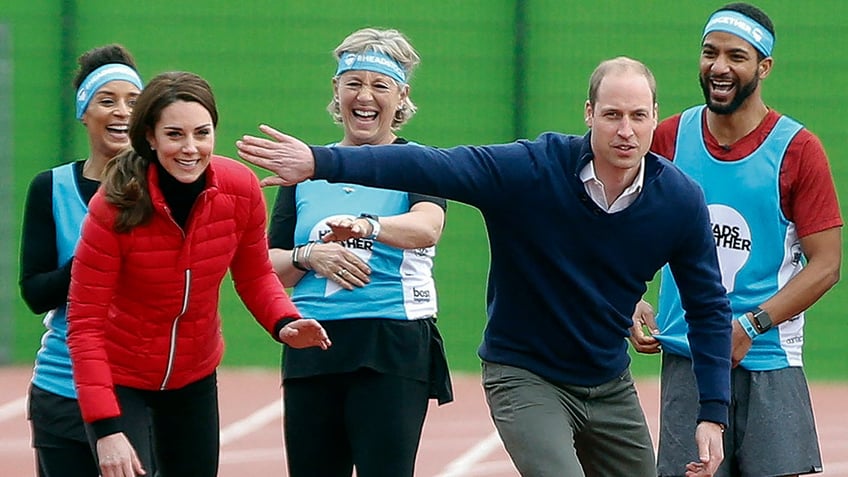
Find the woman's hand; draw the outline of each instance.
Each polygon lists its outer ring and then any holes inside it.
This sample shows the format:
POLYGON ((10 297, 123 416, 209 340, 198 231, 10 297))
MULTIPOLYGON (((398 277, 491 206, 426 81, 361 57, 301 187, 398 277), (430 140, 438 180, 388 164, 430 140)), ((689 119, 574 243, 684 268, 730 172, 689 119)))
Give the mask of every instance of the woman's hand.
POLYGON ((319 322, 313 319, 298 319, 289 323, 280 330, 279 337, 282 342, 293 348, 304 348, 317 346, 324 350, 328 349, 332 344, 326 332, 319 322))
POLYGON ((340 244, 332 242, 333 243, 316 243, 310 253, 308 266, 318 274, 328 278, 347 290, 352 290, 356 287, 363 287, 370 282, 369 275, 371 271, 370 267, 352 252, 340 244))
POLYGON ((141 462, 132 446, 124 433, 116 433, 98 439, 96 445, 97 455, 102 477, 134 477, 137 475, 146 475, 146 471, 143 468, 141 462))
POLYGON ((363 218, 343 218, 326 221, 326 225, 330 227, 331 232, 321 238, 324 242, 343 241, 350 239, 359 239, 367 237, 373 232, 372 226, 368 220, 363 218))

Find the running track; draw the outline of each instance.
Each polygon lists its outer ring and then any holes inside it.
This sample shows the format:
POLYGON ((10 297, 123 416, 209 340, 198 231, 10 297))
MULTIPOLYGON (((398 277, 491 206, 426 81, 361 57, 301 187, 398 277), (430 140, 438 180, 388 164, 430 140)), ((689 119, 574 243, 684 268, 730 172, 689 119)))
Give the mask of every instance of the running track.
MULTIPOLYGON (((222 453, 219 477, 282 477, 286 475, 280 427, 281 416, 279 374, 273 370, 245 370, 223 369, 219 372, 222 453)), ((477 375, 454 375, 454 383, 456 402, 441 407, 433 406, 428 415, 418 459, 416 476, 421 477, 518 477, 492 427, 477 375)), ((30 377, 30 368, 0 366, 0 477, 34 477, 32 452, 29 446, 24 394, 30 377)), ((848 397, 848 386, 816 384, 812 391, 825 465, 824 477, 848 477, 848 413, 843 409, 848 397)), ((657 382, 639 381, 638 386, 648 420, 654 434, 657 426, 657 382)))

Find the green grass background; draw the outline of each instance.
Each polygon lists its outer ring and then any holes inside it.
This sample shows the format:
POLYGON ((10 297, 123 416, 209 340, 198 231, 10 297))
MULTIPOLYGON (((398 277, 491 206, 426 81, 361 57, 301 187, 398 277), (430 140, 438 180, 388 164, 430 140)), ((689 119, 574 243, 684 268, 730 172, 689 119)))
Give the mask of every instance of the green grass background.
MULTIPOLYGON (((325 112, 334 65, 330 52, 348 33, 365 26, 398 28, 409 36, 424 61, 412 80, 412 96, 420 112, 401 133, 417 142, 439 146, 509 142, 518 136, 533 137, 546 130, 583 133, 582 114, 589 74, 600 60, 624 54, 647 62, 658 78, 660 114, 663 118, 702 100, 696 77, 701 29, 708 15, 725 2, 631 1, 604 0, 571 2, 548 0, 386 1, 206 0, 126 2, 111 0, 14 0, 0 4, 0 21, 11 29, 13 80, 11 105, 13 123, 11 152, 14 170, 13 214, 20 218, 27 184, 37 172, 86 154, 84 127, 72 123, 69 136, 60 133, 74 112, 68 100, 69 81, 63 68, 84 50, 109 42, 121 42, 133 52, 145 79, 165 70, 190 70, 205 76, 215 88, 220 112, 217 153, 235 157, 234 141, 244 133, 254 133, 259 122, 266 122, 315 144, 337 141, 342 133, 325 112), (523 15, 526 43, 515 45, 516 19, 523 15), (514 57, 521 54, 523 68, 516 72, 514 57), (73 26, 64 37, 61 24, 73 26), (68 157, 59 157, 61 150, 71 151, 68 157)), ((797 118, 821 137, 830 157, 838 189, 845 205, 848 151, 844 111, 848 103, 848 4, 842 0, 764 0, 757 3, 770 14, 777 27, 774 73, 765 81, 765 99, 774 109, 797 118)), ((440 301, 440 323, 453 369, 472 372, 480 368, 476 353, 485 321, 485 284, 488 262, 487 240, 478 211, 451 202, 444 237, 439 247, 435 270, 440 301)), ((843 380, 848 377, 846 304, 848 289, 840 284, 809 312, 805 358, 809 377, 818 380, 843 380)), ((227 348, 226 365, 278 366, 280 348, 254 323, 226 281, 223 290, 222 311, 227 348)), ((14 327, 7 332, 15 363, 31 363, 42 332, 40 317, 32 315, 15 293, 10 310, 14 327)), ((19 230, 14 230, 12 242, 0 244, 0 252, 12 266, 0 270, 0 285, 16 291, 19 230)), ((657 358, 636 356, 634 368, 637 375, 657 373, 657 358)))

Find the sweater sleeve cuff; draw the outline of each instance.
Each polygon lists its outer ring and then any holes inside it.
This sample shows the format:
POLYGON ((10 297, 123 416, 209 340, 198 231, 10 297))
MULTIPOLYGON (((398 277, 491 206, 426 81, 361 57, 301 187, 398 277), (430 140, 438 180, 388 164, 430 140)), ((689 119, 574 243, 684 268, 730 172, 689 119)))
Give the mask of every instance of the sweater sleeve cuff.
POLYGON ((90 423, 91 427, 97 439, 121 432, 123 432, 120 417, 113 417, 100 420, 90 423))
POLYGON ((326 179, 331 168, 332 153, 329 147, 309 146, 314 158, 314 172, 313 179, 326 179))
POLYGON ((728 407, 726 404, 714 401, 700 402, 700 409, 697 421, 699 422, 704 421, 714 422, 722 425, 726 427, 728 424, 728 407))
POLYGON ((274 328, 274 334, 273 338, 278 342, 282 342, 280 338, 280 331, 287 325, 292 322, 298 318, 286 317, 282 317, 276 324, 274 328))

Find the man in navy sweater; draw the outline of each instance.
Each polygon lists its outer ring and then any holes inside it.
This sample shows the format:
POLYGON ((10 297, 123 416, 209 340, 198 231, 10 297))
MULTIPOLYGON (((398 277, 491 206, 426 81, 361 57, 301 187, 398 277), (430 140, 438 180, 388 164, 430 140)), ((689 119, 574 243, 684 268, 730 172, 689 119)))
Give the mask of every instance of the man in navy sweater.
POLYGON ((237 142, 240 158, 277 174, 262 181, 267 185, 296 183, 309 179, 359 183, 438 196, 472 205, 480 210, 487 225, 492 257, 488 289, 488 321, 479 355, 483 362, 483 382, 494 423, 517 469, 526 476, 615 475, 655 476, 655 460, 649 432, 630 376, 627 343, 633 310, 657 270, 669 263, 685 305, 700 403, 696 436, 702 475, 710 475, 722 460, 722 431, 727 422, 729 395, 731 311, 722 285, 708 212, 700 187, 664 159, 649 152, 657 117, 655 78, 644 64, 621 56, 601 63, 591 77, 584 118, 591 131, 582 137, 546 132, 533 141, 522 140, 511 144, 441 149, 412 145, 312 148, 265 125, 259 128, 272 139, 247 136, 237 142))

